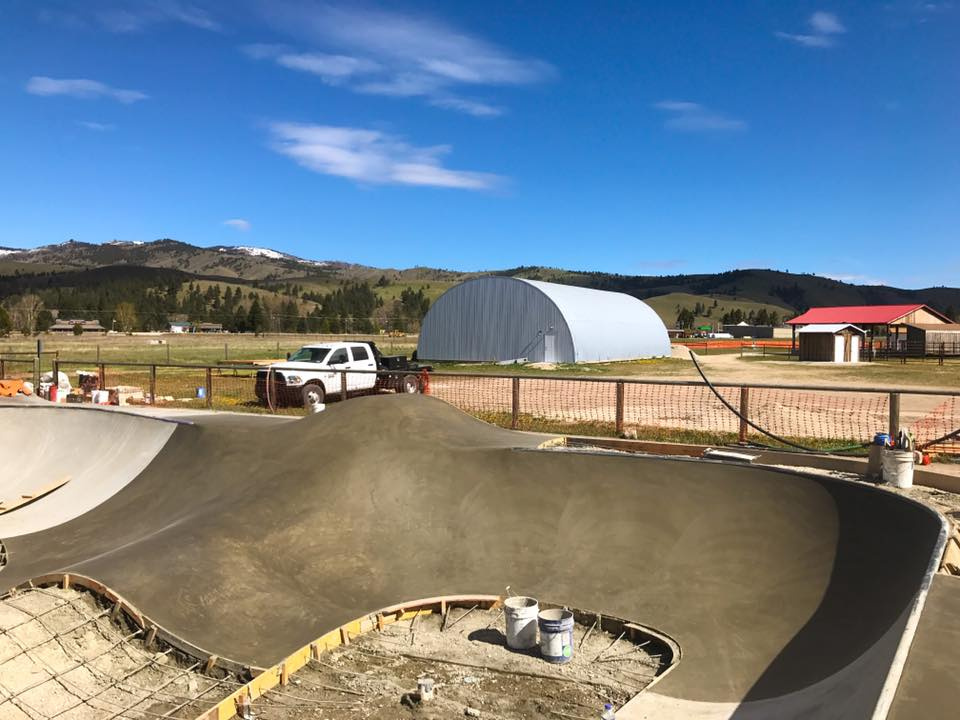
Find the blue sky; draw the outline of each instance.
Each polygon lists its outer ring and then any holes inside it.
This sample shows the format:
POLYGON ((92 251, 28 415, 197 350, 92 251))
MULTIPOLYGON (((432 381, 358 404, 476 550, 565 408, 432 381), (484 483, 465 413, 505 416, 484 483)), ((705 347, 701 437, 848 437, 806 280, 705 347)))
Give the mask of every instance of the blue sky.
POLYGON ((630 2, 339 3, 308 0, 89 0, 82 2, 6 0, 0 13, 0 246, 29 247, 72 239, 92 242, 170 237, 199 245, 231 244, 269 247, 307 257, 397 267, 424 265, 470 270, 534 264, 638 274, 712 272, 741 267, 766 267, 910 287, 960 283, 960 6, 954 2, 630 2))

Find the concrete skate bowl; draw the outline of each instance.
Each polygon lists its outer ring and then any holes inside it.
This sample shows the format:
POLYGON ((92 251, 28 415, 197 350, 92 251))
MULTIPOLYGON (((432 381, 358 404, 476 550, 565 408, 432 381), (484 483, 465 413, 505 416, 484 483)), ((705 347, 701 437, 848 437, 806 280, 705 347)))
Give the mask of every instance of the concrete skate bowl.
POLYGON ((93 577, 127 599, 167 632, 220 657, 263 668, 361 614, 419 597, 502 594, 504 587, 640 623, 673 637, 682 649, 679 665, 617 713, 618 717, 857 718, 883 717, 945 536, 942 518, 920 505, 872 487, 777 470, 698 461, 535 450, 543 438, 492 428, 429 396, 362 397, 293 423, 275 424, 253 417, 217 416, 180 426, 138 476, 103 503, 58 526, 8 540, 7 587, 57 572, 93 577))
POLYGON ((0 514, 0 538, 6 539, 43 530, 81 515, 106 500, 140 474, 163 447, 173 433, 175 426, 172 422, 121 413, 77 407, 56 407, 46 403, 30 404, 0 404, 0 436, 2 443, 0 454, 0 500, 7 502, 37 495, 37 499, 10 512, 0 514))

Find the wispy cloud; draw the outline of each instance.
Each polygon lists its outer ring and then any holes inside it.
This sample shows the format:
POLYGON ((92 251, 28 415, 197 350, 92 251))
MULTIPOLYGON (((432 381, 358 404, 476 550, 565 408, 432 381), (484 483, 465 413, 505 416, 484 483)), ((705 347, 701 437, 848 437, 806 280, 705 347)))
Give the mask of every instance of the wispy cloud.
POLYGON ((152 25, 174 22, 205 30, 220 31, 221 25, 206 10, 193 4, 176 0, 135 0, 132 2, 118 3, 113 6, 95 12, 95 20, 108 31, 119 33, 129 33, 140 32, 152 25))
POLYGON ((100 132, 111 131, 117 128, 114 124, 106 123, 102 123, 94 121, 79 121, 78 124, 90 130, 100 132))
POLYGON ((247 232, 252 228, 252 224, 248 220, 240 218, 234 218, 223 221, 223 225, 231 227, 242 232, 247 232))
POLYGON ((315 74, 330 83, 344 85, 357 92, 395 97, 423 97, 432 105, 477 116, 496 116, 503 111, 486 102, 460 96, 456 89, 467 87, 520 86, 543 82, 555 76, 555 68, 540 59, 519 57, 481 38, 471 35, 432 18, 323 2, 279 2, 269 6, 268 19, 282 30, 320 50, 307 52, 292 52, 282 46, 262 45, 244 46, 244 52, 257 59, 271 58, 281 66, 315 74))
POLYGON ((141 91, 115 88, 104 83, 86 78, 70 79, 59 79, 42 76, 35 76, 30 78, 26 86, 27 92, 39 96, 55 96, 62 95, 82 99, 92 99, 107 98, 128 104, 146 99, 150 97, 141 91))
POLYGON ((885 281, 873 277, 860 274, 824 274, 823 277, 845 283, 859 285, 886 285, 885 281))
POLYGON ((442 158, 452 150, 449 146, 416 147, 395 136, 369 129, 279 122, 270 126, 273 149, 314 172, 352 179, 361 183, 442 187, 472 190, 490 189, 500 184, 503 179, 494 174, 447 169, 442 164, 442 158))
POLYGON ((700 104, 687 101, 667 100, 654 103, 653 107, 667 115, 664 125, 667 129, 684 132, 707 132, 742 131, 748 127, 746 122, 710 109, 700 104))
POLYGON ((437 107, 454 110, 467 114, 479 117, 488 117, 501 115, 505 112, 503 108, 485 103, 463 98, 451 97, 444 98, 436 98, 429 101, 430 105, 437 107))
POLYGON ((836 36, 846 32, 846 28, 835 14, 823 11, 816 11, 806 20, 810 32, 797 34, 777 31, 775 35, 780 38, 790 41, 805 47, 822 48, 831 47, 836 44, 836 36))

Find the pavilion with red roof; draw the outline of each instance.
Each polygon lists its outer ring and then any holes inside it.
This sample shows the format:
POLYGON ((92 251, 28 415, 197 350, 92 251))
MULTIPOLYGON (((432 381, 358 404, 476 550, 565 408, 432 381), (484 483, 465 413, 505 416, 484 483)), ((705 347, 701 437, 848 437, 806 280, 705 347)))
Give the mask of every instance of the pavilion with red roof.
POLYGON ((887 338, 888 345, 895 347, 901 340, 901 329, 906 335, 906 325, 946 324, 951 322, 948 317, 924 304, 899 304, 895 305, 873 305, 822 307, 812 308, 787 322, 793 329, 793 351, 796 347, 796 331, 798 327, 812 325, 853 324, 865 330, 870 338, 871 348, 873 339, 881 335, 887 338))

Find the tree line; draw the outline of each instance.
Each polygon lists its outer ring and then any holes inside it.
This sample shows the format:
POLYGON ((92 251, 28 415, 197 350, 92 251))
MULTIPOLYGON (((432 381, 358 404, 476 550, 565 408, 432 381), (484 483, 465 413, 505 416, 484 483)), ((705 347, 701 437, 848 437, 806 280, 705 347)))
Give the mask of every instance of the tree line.
POLYGON ((97 320, 106 330, 126 331, 167 331, 172 320, 216 323, 229 332, 371 333, 380 330, 416 331, 431 304, 423 289, 404 288, 397 298, 386 301, 366 282, 346 283, 327 293, 306 290, 295 283, 280 287, 286 294, 278 296, 243 287, 190 281, 184 285, 185 275, 174 271, 157 271, 146 284, 142 278, 97 275, 98 280, 68 285, 58 282, 47 275, 0 279, 0 334, 45 332, 54 322, 54 310, 59 320, 97 320))

